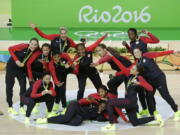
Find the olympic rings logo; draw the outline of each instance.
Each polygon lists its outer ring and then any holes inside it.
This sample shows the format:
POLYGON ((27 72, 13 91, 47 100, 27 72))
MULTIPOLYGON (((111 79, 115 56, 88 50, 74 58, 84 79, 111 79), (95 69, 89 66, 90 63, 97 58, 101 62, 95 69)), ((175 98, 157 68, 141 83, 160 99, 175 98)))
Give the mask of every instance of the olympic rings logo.
POLYGON ((104 31, 100 32, 96 31, 77 31, 73 33, 75 34, 74 35, 78 36, 79 37, 85 37, 97 39, 97 37, 103 36, 105 33, 108 33, 108 37, 110 38, 114 38, 121 39, 127 38, 127 32, 121 31, 104 31))

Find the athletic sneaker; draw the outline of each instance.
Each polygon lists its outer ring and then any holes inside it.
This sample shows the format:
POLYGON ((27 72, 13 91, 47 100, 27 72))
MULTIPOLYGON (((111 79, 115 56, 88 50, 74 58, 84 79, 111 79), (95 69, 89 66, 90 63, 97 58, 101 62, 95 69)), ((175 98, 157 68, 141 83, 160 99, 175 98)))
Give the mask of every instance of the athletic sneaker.
POLYGON ((21 106, 19 110, 20 114, 25 115, 26 113, 24 108, 22 107, 21 106))
POLYGON ((54 112, 59 111, 60 107, 59 108, 59 104, 54 104, 53 109, 53 111, 56 111, 54 112))
POLYGON ((149 112, 148 109, 146 109, 141 111, 140 110, 139 115, 144 116, 149 116, 149 112))
POLYGON ((159 125, 161 128, 164 124, 164 121, 153 120, 153 121, 146 123, 146 125, 151 126, 159 125))
POLYGON ((145 124, 149 126, 159 125, 159 121, 155 120, 152 121, 145 124))
POLYGON ((47 118, 39 118, 36 120, 36 124, 46 124, 47 122, 47 118))
POLYGON ((101 128, 101 131, 109 131, 116 130, 116 125, 114 124, 109 124, 101 128))
POLYGON ((29 124, 30 122, 30 118, 28 117, 26 117, 24 122, 26 123, 24 124, 29 124))
POLYGON ((178 111, 174 113, 174 121, 179 121, 180 119, 180 111, 178 111))
POLYGON ((61 111, 61 115, 65 115, 67 108, 64 108, 62 112, 61 111))
POLYGON ((48 118, 58 116, 58 114, 52 111, 53 112, 48 112, 47 115, 48 118))
POLYGON ((8 109, 8 113, 15 115, 18 115, 18 113, 14 108, 10 107, 8 109))
POLYGON ((32 112, 36 114, 39 114, 39 110, 37 104, 33 109, 33 111, 32 112))
POLYGON ((161 115, 159 114, 155 114, 155 118, 159 123, 160 127, 163 127, 164 125, 164 120, 163 120, 161 115))
POLYGON ((142 118, 142 116, 138 113, 136 113, 138 119, 142 118))
POLYGON ((159 113, 156 109, 153 114, 155 115, 159 114, 159 113))

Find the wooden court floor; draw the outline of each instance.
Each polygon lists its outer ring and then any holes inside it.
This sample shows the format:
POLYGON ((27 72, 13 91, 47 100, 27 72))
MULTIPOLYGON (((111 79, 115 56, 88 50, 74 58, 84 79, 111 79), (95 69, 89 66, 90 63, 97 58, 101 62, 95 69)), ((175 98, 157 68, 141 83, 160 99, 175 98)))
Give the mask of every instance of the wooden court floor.
MULTIPOLYGON (((112 135, 179 135, 180 133, 180 121, 178 122, 174 122, 171 118, 166 121, 164 127, 160 128, 156 126, 152 127, 148 126, 141 126, 136 128, 130 129, 107 132, 95 131, 97 132, 89 131, 78 132, 74 131, 64 131, 47 129, 43 129, 29 126, 25 126, 24 124, 20 123, 8 116, 7 111, 7 105, 5 99, 5 79, 4 81, 5 76, 5 72, 1 70, 0 77, 0 110, 2 110, 5 114, 4 116, 0 116, 0 135, 52 135, 105 135, 103 134, 112 135)), ((168 86, 171 94, 179 106, 180 106, 180 71, 167 71, 166 73, 168 82, 168 86)), ((70 90, 77 90, 77 81, 75 77, 76 76, 69 75, 68 78, 67 89, 70 90)), ((19 91, 18 88, 18 84, 16 81, 14 92, 14 100, 15 102, 19 100, 19 96, 18 95, 19 91)), ((108 79, 108 73, 104 73, 103 79, 103 83, 106 83, 108 79)), ((87 88, 93 88, 92 84, 89 81, 87 84, 87 88)), ((124 89, 124 86, 121 86, 120 89, 124 89)))

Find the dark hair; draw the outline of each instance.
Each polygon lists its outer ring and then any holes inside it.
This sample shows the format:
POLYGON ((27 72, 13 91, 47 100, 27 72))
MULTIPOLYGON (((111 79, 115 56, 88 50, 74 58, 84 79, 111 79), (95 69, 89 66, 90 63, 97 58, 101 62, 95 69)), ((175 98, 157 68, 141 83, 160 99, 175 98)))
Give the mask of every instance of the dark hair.
POLYGON ((104 89, 102 90, 108 91, 107 87, 104 85, 103 85, 99 87, 98 92, 99 90, 100 89, 104 89))
POLYGON ((103 48, 101 49, 106 49, 108 51, 112 54, 119 56, 120 54, 118 51, 111 47, 108 47, 104 44, 99 44, 98 48, 99 47, 103 48))
POLYGON ((51 58, 51 48, 50 44, 46 43, 44 43, 41 48, 41 52, 44 47, 45 47, 49 48, 50 52, 49 50, 48 58, 50 62, 51 58))
POLYGON ((53 51, 52 53, 52 57, 53 56, 61 54, 59 51, 53 51))
POLYGON ((44 47, 48 47, 51 51, 51 47, 50 44, 46 43, 44 43, 41 48, 42 49, 44 47))
POLYGON ((82 38, 79 40, 83 43, 87 42, 86 41, 86 38, 82 38))
POLYGON ((83 43, 78 43, 77 45, 77 49, 80 45, 81 46, 85 48, 85 44, 83 43))
POLYGON ((137 30, 134 28, 129 28, 128 31, 129 33, 130 31, 136 34, 137 36, 137 30))
POLYGON ((34 37, 30 39, 30 42, 34 40, 35 41, 38 43, 39 46, 39 42, 38 38, 34 37))
POLYGON ((43 72, 43 77, 47 75, 51 75, 50 72, 43 72))

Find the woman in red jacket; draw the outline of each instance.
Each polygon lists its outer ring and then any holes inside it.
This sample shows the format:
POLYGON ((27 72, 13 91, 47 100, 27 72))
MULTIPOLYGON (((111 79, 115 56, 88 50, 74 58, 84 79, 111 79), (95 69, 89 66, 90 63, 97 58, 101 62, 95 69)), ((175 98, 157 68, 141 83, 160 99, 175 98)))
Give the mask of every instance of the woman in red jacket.
POLYGON ((36 24, 30 24, 31 27, 42 37, 46 39, 51 40, 51 48, 52 52, 57 51, 61 52, 61 53, 65 52, 66 53, 70 47, 76 48, 76 44, 71 38, 67 37, 67 29, 63 27, 61 28, 60 29, 60 33, 58 34, 48 34, 50 35, 45 34, 39 29, 34 25, 36 24))
POLYGON ((127 76, 128 78, 128 82, 126 94, 125 98, 113 99, 108 100, 107 105, 107 111, 110 118, 109 119, 110 124, 109 124, 101 129, 104 130, 114 130, 116 129, 114 117, 113 119, 113 107, 117 107, 126 109, 127 115, 129 119, 129 120, 133 126, 136 126, 148 123, 156 119, 158 120, 156 122, 160 124, 160 126, 162 126, 164 125, 164 121, 159 117, 149 116, 151 117, 146 117, 138 119, 136 114, 137 112, 138 105, 137 102, 138 101, 137 94, 141 87, 143 87, 146 91, 151 92, 153 91, 153 89, 151 85, 140 75, 139 76, 140 67, 135 65, 130 68, 127 68, 121 63, 115 57, 110 54, 108 54, 112 56, 112 60, 117 63, 118 66, 121 70, 122 71, 118 74, 123 74, 127 76))
POLYGON ((171 107, 174 112, 174 120, 176 121, 180 120, 180 111, 178 110, 178 106, 175 102, 173 98, 171 96, 168 89, 167 84, 166 77, 164 73, 159 67, 156 63, 153 58, 174 53, 178 53, 179 55, 179 51, 175 51, 171 50, 162 52, 154 52, 142 53, 142 52, 139 48, 135 48, 133 52, 136 59, 137 59, 138 63, 137 63, 142 69, 142 73, 143 75, 146 79, 153 87, 155 89, 154 92, 155 95, 155 90, 157 89, 162 97, 171 107))
POLYGON ((94 43, 91 45, 87 47, 86 48, 84 42, 77 45, 77 54, 74 58, 74 64, 73 64, 75 68, 75 73, 77 74, 78 82, 78 86, 79 88, 77 98, 78 100, 82 98, 83 98, 87 78, 89 78, 92 82, 96 89, 98 89, 102 84, 102 82, 98 72, 96 68, 92 67, 90 67, 90 65, 93 61, 93 52, 98 45, 107 37, 107 34, 106 34, 100 38, 94 43))
POLYGON ((124 40, 122 44, 127 48, 128 52, 132 54, 134 49, 137 47, 141 49, 142 51, 142 53, 146 53, 148 51, 147 48, 147 44, 150 43, 154 43, 152 44, 159 43, 159 39, 155 36, 146 30, 143 30, 139 33, 143 33, 147 35, 149 37, 143 36, 138 36, 138 33, 136 29, 135 28, 132 28, 128 29, 128 36, 130 40, 130 47, 124 40))
MULTIPOLYGON (((109 92, 106 86, 104 85, 102 85, 98 90, 98 91, 99 92, 88 95, 88 97, 86 98, 82 98, 84 99, 79 100, 79 104, 83 105, 87 104, 96 103, 94 104, 99 104, 100 101, 108 101, 109 99, 113 99, 117 98, 117 95, 115 95, 109 92)), ((126 123, 127 121, 127 120, 125 116, 119 108, 115 107, 114 110, 116 111, 117 115, 119 115, 126 123)), ((105 111, 103 114, 103 117, 100 117, 103 119, 104 117, 104 120, 108 120, 109 118, 108 114, 105 111)), ((116 117, 116 121, 117 121, 117 117, 114 115, 116 117)))
MULTIPOLYGON (((125 46, 129 53, 131 53, 133 56, 133 50, 137 47, 141 49, 142 53, 144 53, 148 52, 147 45, 149 43, 153 44, 158 43, 159 43, 159 39, 148 31, 146 30, 142 30, 142 31, 138 33, 136 29, 135 28, 132 28, 128 29, 128 36, 130 40, 130 47, 124 40, 122 44, 125 46), (139 36, 140 33, 146 34, 148 36, 139 36)), ((144 90, 140 91, 139 91, 138 95, 140 100, 141 106, 142 104, 142 108, 143 110, 138 114, 141 115, 148 115, 149 113, 147 107, 148 105, 145 103, 147 102, 145 98, 146 96, 144 92, 142 91, 144 90)), ((155 104, 155 99, 153 99, 155 104)))
MULTIPOLYGON (((13 109, 13 103, 12 99, 13 95, 13 89, 15 81, 15 79, 16 77, 18 81, 20 86, 20 97, 26 90, 26 67, 25 69, 28 60, 34 53, 38 53, 39 49, 39 42, 37 38, 32 38, 29 43, 25 44, 19 44, 8 48, 11 56, 8 61, 7 63, 5 79, 6 87, 6 93, 8 105, 9 105, 8 112, 17 115, 15 114, 19 114, 13 109)), ((25 113, 24 108, 23 110, 23 105, 24 104, 20 103, 20 111, 21 113, 25 113)))
POLYGON ((39 79, 42 79, 42 76, 44 72, 48 72, 49 70, 49 69, 48 65, 51 59, 51 54, 50 56, 51 49, 50 45, 48 43, 44 43, 41 48, 41 52, 40 50, 39 53, 37 53, 33 54, 27 62, 27 66, 28 78, 30 82, 31 83, 39 79))
POLYGON ((58 52, 53 52, 52 55, 52 59, 49 64, 49 68, 50 72, 52 75, 55 86, 55 89, 57 94, 55 99, 55 103, 56 103, 53 108, 53 111, 59 111, 59 105, 60 101, 61 101, 63 109, 67 108, 66 107, 66 85, 67 75, 73 71, 71 67, 72 63, 72 61, 70 57, 67 53, 61 53, 61 54, 58 52))
POLYGON ((51 112, 53 107, 54 101, 56 94, 56 93, 53 87, 53 83, 51 81, 51 77, 50 73, 44 73, 43 78, 34 82, 35 83, 31 86, 30 87, 25 94, 24 93, 22 97, 21 95, 21 102, 22 102, 26 105, 27 105, 26 117, 25 122, 28 123, 30 122, 30 120, 29 118, 33 109, 37 102, 38 103, 45 102, 47 107, 48 113, 48 117, 51 117, 55 115, 52 113, 51 112))

